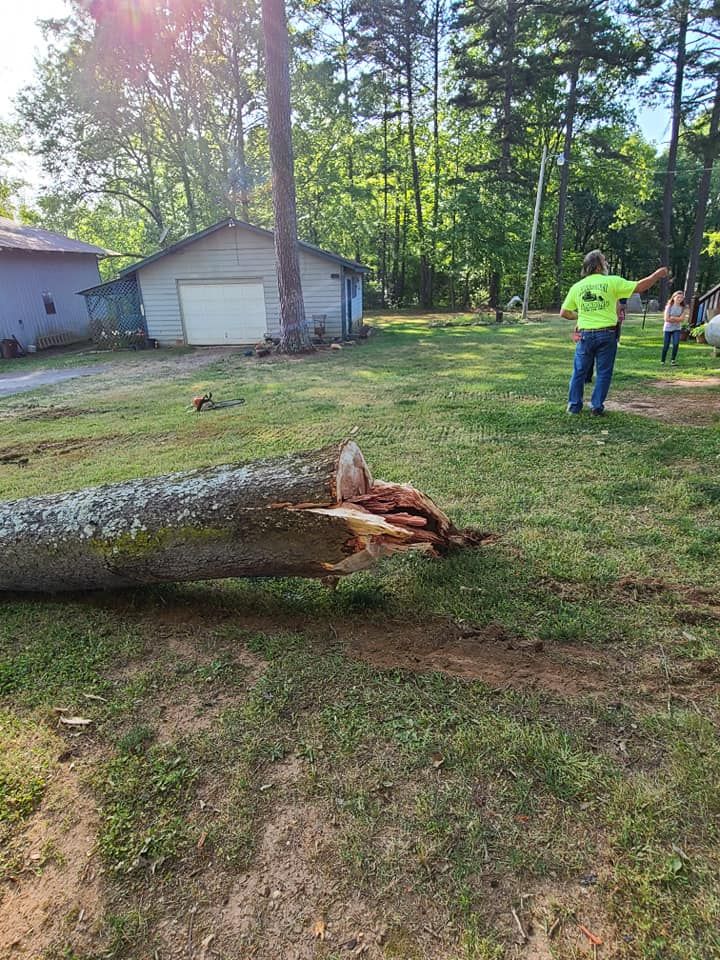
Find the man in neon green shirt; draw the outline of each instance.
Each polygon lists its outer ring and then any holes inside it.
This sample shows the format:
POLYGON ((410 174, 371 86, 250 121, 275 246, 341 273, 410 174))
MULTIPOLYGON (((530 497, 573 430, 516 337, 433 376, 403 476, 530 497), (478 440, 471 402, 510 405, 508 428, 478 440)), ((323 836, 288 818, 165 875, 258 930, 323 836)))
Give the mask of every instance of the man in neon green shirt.
POLYGON ((604 403, 610 387, 617 348, 617 300, 630 297, 634 292, 643 293, 669 273, 666 267, 661 267, 651 275, 639 281, 627 280, 618 276, 609 275, 606 259, 600 250, 594 250, 585 255, 580 280, 572 286, 563 303, 560 314, 563 318, 576 322, 579 338, 576 347, 573 372, 569 386, 568 413, 578 414, 582 411, 584 386, 588 375, 597 363, 597 377, 591 400, 591 414, 604 415, 604 403))

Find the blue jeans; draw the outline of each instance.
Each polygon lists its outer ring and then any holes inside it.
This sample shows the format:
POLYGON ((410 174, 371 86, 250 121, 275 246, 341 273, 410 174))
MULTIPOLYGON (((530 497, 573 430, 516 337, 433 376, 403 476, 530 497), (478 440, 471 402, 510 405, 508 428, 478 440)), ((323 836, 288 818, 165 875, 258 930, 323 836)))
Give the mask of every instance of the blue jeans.
POLYGON ((676 359, 678 351, 680 339, 680 330, 674 331, 664 331, 664 337, 662 353, 662 362, 666 362, 666 358, 671 342, 672 344, 672 349, 671 360, 674 361, 676 359))
POLYGON ((604 411, 604 403, 609 391, 617 348, 617 338, 615 328, 604 330, 580 330, 580 339, 576 345, 573 373, 570 382, 568 404, 569 412, 580 413, 582 409, 584 387, 587 375, 596 364, 596 380, 591 399, 591 408, 599 412, 604 411))

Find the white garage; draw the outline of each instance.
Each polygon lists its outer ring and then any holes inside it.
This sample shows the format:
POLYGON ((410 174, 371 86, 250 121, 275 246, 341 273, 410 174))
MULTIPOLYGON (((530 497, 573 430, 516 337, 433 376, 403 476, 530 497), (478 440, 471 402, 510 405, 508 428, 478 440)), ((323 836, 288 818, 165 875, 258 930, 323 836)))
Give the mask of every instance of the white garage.
POLYGON ((191 345, 246 344, 262 339, 267 333, 267 319, 263 285, 261 281, 254 282, 239 280, 231 282, 205 281, 179 281, 178 286, 180 306, 186 343, 191 345))
MULTIPOLYGON (((163 345, 226 345, 253 344, 267 336, 277 337, 280 333, 279 300, 273 233, 235 219, 225 220, 152 255, 121 272, 115 279, 83 292, 94 311, 99 312, 115 340, 120 332, 136 338, 140 330, 163 345)), ((301 280, 306 317, 310 333, 325 338, 344 338, 353 335, 363 323, 363 277, 368 271, 364 265, 300 241, 299 248, 301 280)))

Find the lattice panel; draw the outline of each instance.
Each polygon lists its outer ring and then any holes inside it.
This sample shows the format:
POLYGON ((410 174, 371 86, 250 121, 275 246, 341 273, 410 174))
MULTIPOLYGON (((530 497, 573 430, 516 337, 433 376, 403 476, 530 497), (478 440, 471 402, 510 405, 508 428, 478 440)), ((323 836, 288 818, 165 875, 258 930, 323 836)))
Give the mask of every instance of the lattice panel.
POLYGON ((135 277, 127 277, 108 282, 84 294, 86 299, 90 321, 91 334, 96 344, 109 349, 145 345, 147 337, 147 329, 141 306, 139 291, 135 277))

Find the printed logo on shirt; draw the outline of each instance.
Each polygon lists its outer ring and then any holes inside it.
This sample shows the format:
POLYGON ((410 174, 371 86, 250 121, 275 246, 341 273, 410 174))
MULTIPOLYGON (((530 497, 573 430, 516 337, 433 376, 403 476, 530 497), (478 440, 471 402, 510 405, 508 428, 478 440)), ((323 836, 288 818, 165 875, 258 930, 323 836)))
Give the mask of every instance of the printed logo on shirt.
POLYGON ((607 293, 609 284, 606 282, 594 284, 592 289, 589 287, 584 291, 581 297, 583 305, 583 313, 605 310, 607 305, 606 298, 602 294, 607 293))

